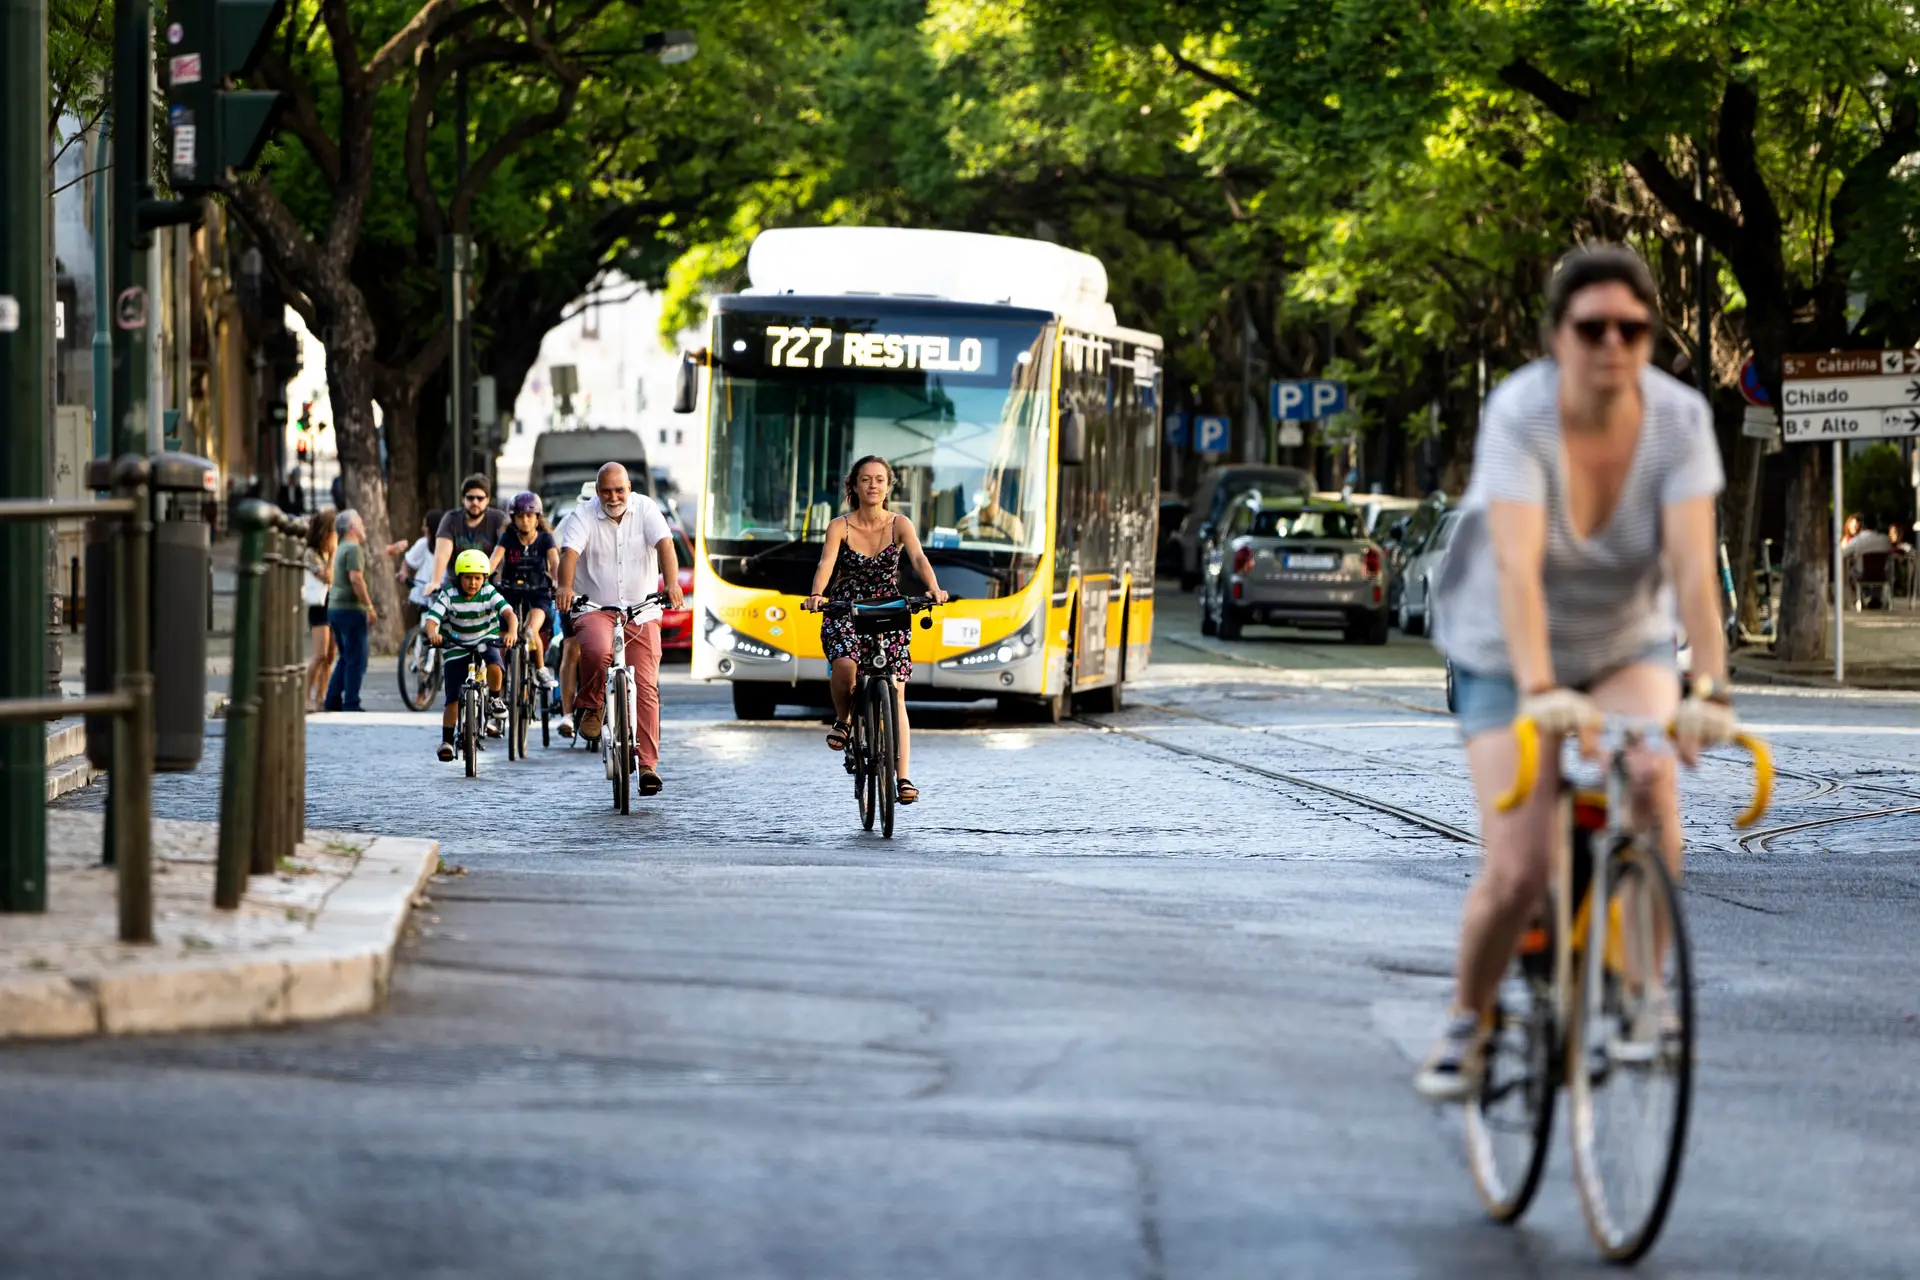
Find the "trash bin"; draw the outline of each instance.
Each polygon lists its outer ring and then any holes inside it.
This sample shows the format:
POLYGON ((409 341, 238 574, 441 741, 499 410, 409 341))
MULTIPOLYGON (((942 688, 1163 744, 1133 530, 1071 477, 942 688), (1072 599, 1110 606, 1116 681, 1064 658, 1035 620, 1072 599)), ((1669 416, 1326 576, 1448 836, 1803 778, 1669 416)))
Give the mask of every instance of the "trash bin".
MULTIPOLYGON (((149 665, 154 681, 154 768, 159 771, 191 771, 202 759, 205 730, 207 636, 206 619, 210 600, 208 495, 214 492, 218 469, 210 459, 166 451, 152 456, 151 505, 154 521, 150 547, 151 652, 149 665)), ((113 521, 89 521, 86 572, 89 607, 85 641, 86 687, 89 693, 111 693, 117 678, 112 636, 114 602, 112 580, 113 521)), ((87 755, 95 768, 111 766, 113 719, 92 715, 87 724, 87 755)), ((89 484, 104 479, 105 465, 99 459, 89 467, 89 484)))

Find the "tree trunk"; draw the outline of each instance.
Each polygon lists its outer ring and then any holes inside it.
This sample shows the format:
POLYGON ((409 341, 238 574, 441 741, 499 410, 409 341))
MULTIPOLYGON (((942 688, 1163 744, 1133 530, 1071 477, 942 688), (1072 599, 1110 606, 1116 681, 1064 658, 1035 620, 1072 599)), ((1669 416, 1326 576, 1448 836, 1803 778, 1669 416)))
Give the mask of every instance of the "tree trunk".
POLYGON ((421 525, 425 510, 419 471, 419 442, 417 432, 417 396, 391 394, 380 399, 389 456, 388 519, 396 537, 412 541, 421 525))
POLYGON ((1823 493, 1822 445, 1789 445, 1782 457, 1791 470, 1788 490, 1780 615, 1777 624, 1775 655, 1787 661, 1817 661, 1829 656, 1826 646, 1827 629, 1830 624, 1827 602, 1831 586, 1829 571, 1831 548, 1828 532, 1829 515, 1823 493))
POLYGON ((321 338, 327 354, 327 373, 346 502, 360 514, 367 528, 368 568, 366 577, 376 614, 371 643, 378 652, 397 652, 403 630, 391 565, 382 554, 391 536, 385 483, 380 469, 379 440, 373 413, 375 374, 373 325, 363 300, 349 282, 344 282, 322 327, 321 338))

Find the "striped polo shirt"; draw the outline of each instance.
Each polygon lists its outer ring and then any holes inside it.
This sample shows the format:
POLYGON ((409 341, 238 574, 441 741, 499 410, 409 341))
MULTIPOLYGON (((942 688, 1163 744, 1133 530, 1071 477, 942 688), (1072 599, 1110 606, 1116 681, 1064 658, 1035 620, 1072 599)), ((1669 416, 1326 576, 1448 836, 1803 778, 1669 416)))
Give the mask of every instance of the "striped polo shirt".
POLYGON ((1486 520, 1488 503, 1501 500, 1544 507, 1548 514, 1548 537, 1543 575, 1554 678, 1576 687, 1632 662, 1676 636, 1671 611, 1663 606, 1662 517, 1666 507, 1684 499, 1718 494, 1725 484, 1708 402, 1695 389, 1650 366, 1641 373, 1643 426, 1618 502, 1606 523, 1584 539, 1573 533, 1567 510, 1567 486, 1559 409, 1559 367, 1549 358, 1516 370, 1488 399, 1458 523, 1433 586, 1432 610, 1437 642, 1456 666, 1478 674, 1512 674, 1500 606, 1499 583, 1486 520))
POLYGON ((471 596, 461 596, 456 585, 447 587, 435 595, 424 616, 435 619, 441 627, 444 640, 453 645, 475 647, 499 639, 502 629, 502 618, 510 612, 510 606, 500 592, 490 582, 483 584, 479 592, 471 596))

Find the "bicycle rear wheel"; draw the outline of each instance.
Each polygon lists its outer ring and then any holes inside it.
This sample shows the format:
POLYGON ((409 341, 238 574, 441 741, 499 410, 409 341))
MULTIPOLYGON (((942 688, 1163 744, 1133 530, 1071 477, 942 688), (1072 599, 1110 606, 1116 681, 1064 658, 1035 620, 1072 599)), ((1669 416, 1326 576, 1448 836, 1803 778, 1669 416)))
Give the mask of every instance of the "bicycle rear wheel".
POLYGON ((477 760, 479 751, 480 719, 484 709, 478 690, 470 685, 461 694, 460 726, 459 731, 466 775, 471 778, 477 776, 477 760))
POLYGON ((1554 1105, 1559 1085, 1555 1048, 1557 1030, 1553 1007, 1553 908, 1548 901, 1542 928, 1529 929, 1499 989, 1495 1029, 1488 1043, 1483 1087, 1464 1107, 1469 1164, 1475 1187, 1489 1215, 1497 1222, 1514 1223, 1525 1212, 1541 1181, 1552 1133, 1554 1105))
POLYGON ((896 799, 895 784, 896 759, 894 751, 893 710, 893 689, 889 679, 877 679, 869 682, 869 697, 875 728, 873 735, 875 789, 878 794, 878 805, 881 829, 884 838, 890 839, 893 832, 896 799))
POLYGON ((1622 1263, 1636 1261, 1651 1248, 1670 1209, 1683 1159, 1690 1105, 1694 1026, 1689 947, 1676 887, 1661 857, 1647 843, 1635 842, 1614 853, 1608 865, 1605 909, 1595 908, 1605 928, 1590 928, 1579 1003, 1573 1013, 1567 1052, 1575 1180, 1591 1237, 1607 1260, 1622 1263))

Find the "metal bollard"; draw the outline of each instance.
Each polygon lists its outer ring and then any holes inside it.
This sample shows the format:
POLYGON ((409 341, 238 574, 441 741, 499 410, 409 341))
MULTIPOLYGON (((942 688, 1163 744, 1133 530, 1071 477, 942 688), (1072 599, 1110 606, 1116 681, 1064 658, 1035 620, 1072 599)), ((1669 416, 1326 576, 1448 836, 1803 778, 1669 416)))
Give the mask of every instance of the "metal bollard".
POLYGON ((282 730, 283 734, 280 844, 275 857, 292 857, 301 838, 299 812, 302 769, 300 736, 303 725, 304 687, 301 643, 302 579, 304 572, 304 538, 295 532, 298 524, 289 517, 285 526, 283 557, 285 615, 282 628, 283 696, 282 730))
POLYGON ((291 828, 295 846, 304 841, 307 796, 306 655, 302 641, 308 632, 303 604, 306 561, 304 533, 296 533, 294 539, 296 566, 290 575, 293 622, 291 631, 289 658, 292 686, 290 697, 290 714, 293 774, 291 828))
POLYGON ((281 723, 283 712, 282 687, 284 679, 280 634, 284 612, 283 538, 277 512, 267 534, 264 577, 265 589, 261 633, 262 663, 260 673, 262 720, 256 777, 256 824, 250 862, 252 874, 271 874, 277 865, 280 774, 278 760, 283 738, 281 723))
POLYGON ((256 825, 255 759, 260 727, 260 676, 266 541, 272 508, 263 502, 251 500, 241 504, 236 519, 242 533, 233 625, 233 659, 226 722, 215 896, 216 908, 237 909, 246 889, 256 825))
POLYGON ((128 721, 113 734, 111 815, 118 894, 120 940, 129 943, 152 943, 151 783, 154 734, 153 681, 148 668, 149 638, 149 539, 153 522, 148 485, 151 468, 147 459, 129 453, 115 462, 112 475, 116 496, 134 501, 135 513, 117 526, 114 572, 119 615, 116 634, 119 645, 116 666, 119 690, 133 705, 128 721))

